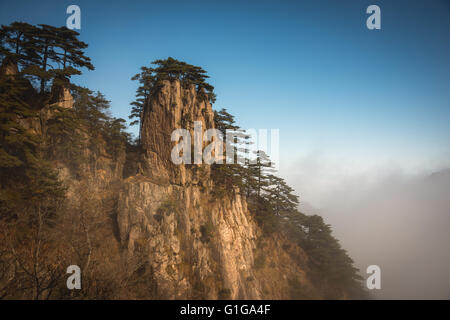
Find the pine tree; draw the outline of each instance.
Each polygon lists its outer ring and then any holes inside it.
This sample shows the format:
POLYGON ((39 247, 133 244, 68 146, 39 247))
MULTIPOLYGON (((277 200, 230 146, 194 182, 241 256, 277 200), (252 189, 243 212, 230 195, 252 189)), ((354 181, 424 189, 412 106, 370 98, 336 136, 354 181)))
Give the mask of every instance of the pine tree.
POLYGON ((179 61, 170 57, 169 58, 156 60, 151 63, 155 67, 141 67, 141 72, 132 77, 132 80, 138 81, 139 86, 136 92, 136 100, 130 103, 132 107, 129 119, 136 119, 130 125, 138 124, 142 115, 144 103, 152 93, 159 88, 164 80, 173 81, 178 80, 185 87, 191 85, 195 86, 199 95, 214 104, 216 97, 213 86, 206 82, 207 76, 205 71, 200 67, 188 64, 185 62, 179 61))
POLYGON ((126 121, 121 118, 114 119, 114 118, 106 123, 105 130, 105 137, 107 148, 108 153, 112 155, 114 159, 117 159, 121 152, 125 151, 126 146, 130 139, 130 135, 125 131, 126 127, 126 121))
POLYGON ((246 159, 241 159, 241 157, 247 150, 249 136, 235 123, 234 116, 227 112, 227 110, 222 108, 220 111, 214 111, 214 116, 215 128, 221 132, 222 140, 227 142, 225 146, 224 145, 222 164, 212 164, 212 177, 215 182, 217 187, 230 191, 236 188, 241 192, 246 189, 245 183, 244 181, 247 173, 245 167, 246 159), (230 159, 226 158, 231 156, 227 152, 232 151, 233 156, 232 163, 229 163, 230 159), (234 141, 230 141, 233 137, 234 141))
POLYGON ((18 65, 22 74, 33 80, 38 80, 41 95, 45 94, 46 83, 53 79, 67 79, 76 74, 81 74, 80 68, 94 69, 89 58, 84 55, 84 50, 88 45, 78 39, 78 33, 65 27, 60 28, 46 25, 33 26, 25 23, 15 22, 8 26, 2 25, 0 29, 1 57, 18 65))
POLYGON ((51 105, 50 108, 52 116, 46 121, 45 144, 48 158, 63 161, 72 169, 77 173, 85 159, 85 156, 83 150, 86 148, 88 139, 84 133, 84 129, 74 109, 63 108, 57 105, 51 105))
POLYGON ((222 108, 222 109, 218 111, 214 111, 214 116, 215 128, 219 130, 225 138, 226 134, 226 131, 229 130, 233 131, 237 131, 241 128, 235 124, 235 121, 234 116, 227 112, 226 108, 222 108))
POLYGON ((136 119, 129 124, 131 125, 136 125, 140 124, 142 116, 144 105, 153 88, 155 81, 155 77, 153 73, 153 68, 141 67, 141 72, 132 77, 131 79, 139 82, 139 86, 136 92, 136 100, 131 103, 132 107, 131 112, 129 119, 136 119))
POLYGON ((38 208, 42 206, 50 207, 49 203, 61 198, 64 191, 56 174, 44 157, 42 137, 37 133, 31 131, 24 124, 25 119, 38 118, 37 111, 31 108, 24 96, 29 89, 27 80, 19 77, 10 77, 2 75, 0 79, 0 178, 0 198, 1 206, 0 217, 14 216, 19 208, 29 207, 38 208))
POLYGON ((311 270, 311 275, 317 283, 321 283, 325 285, 326 290, 325 295, 331 299, 341 298, 342 292, 350 292, 353 298, 361 298, 366 296, 366 292, 362 288, 360 281, 362 277, 358 275, 358 269, 353 266, 353 262, 344 249, 340 245, 337 239, 332 236, 332 230, 330 225, 324 223, 323 218, 317 215, 304 216, 302 224, 303 234, 300 244, 310 258, 309 262, 311 270))
POLYGON ((89 46, 83 42, 78 39, 79 33, 73 30, 71 30, 65 27, 61 27, 56 31, 57 35, 56 47, 59 49, 55 56, 58 56, 58 62, 62 63, 62 69, 65 73, 66 76, 73 74, 82 74, 78 69, 84 67, 90 70, 94 70, 94 66, 91 63, 91 59, 84 55, 84 50, 89 46), (75 68, 72 70, 66 70, 70 67, 75 68), (70 74, 70 71, 75 72, 70 74))
POLYGON ((80 68, 84 67, 90 70, 94 69, 93 65, 90 63, 90 59, 84 55, 84 50, 88 45, 77 39, 78 33, 63 27, 59 28, 47 25, 39 25, 39 29, 35 31, 33 37, 36 43, 35 48, 41 59, 38 71, 36 75, 40 78, 40 92, 43 93, 45 89, 45 85, 46 81, 55 78, 67 78, 75 74, 81 74, 80 68))
POLYGON ((264 188, 269 186, 268 181, 268 175, 274 172, 273 165, 266 153, 261 150, 255 151, 256 159, 249 163, 248 167, 252 175, 253 182, 254 186, 254 191, 257 198, 260 198, 264 188))
POLYGON ((86 88, 78 88, 75 92, 74 112, 79 120, 82 128, 88 137, 88 147, 92 152, 91 159, 94 163, 95 168, 96 157, 100 154, 104 144, 106 145, 106 151, 116 159, 120 152, 124 150, 130 139, 130 134, 126 132, 125 120, 120 118, 116 119, 109 115, 110 103, 101 92, 95 93, 86 88))
POLYGON ((0 57, 2 61, 7 60, 21 67, 25 67, 30 65, 39 63, 39 57, 34 48, 34 42, 33 36, 37 31, 37 27, 31 25, 27 23, 19 22, 14 22, 8 26, 1 25, 0 30, 0 57))
POLYGON ((294 190, 281 178, 271 174, 267 175, 267 186, 262 188, 273 210, 275 215, 282 217, 287 217, 289 213, 297 210, 298 202, 299 204, 298 198, 299 197, 293 194, 294 190))

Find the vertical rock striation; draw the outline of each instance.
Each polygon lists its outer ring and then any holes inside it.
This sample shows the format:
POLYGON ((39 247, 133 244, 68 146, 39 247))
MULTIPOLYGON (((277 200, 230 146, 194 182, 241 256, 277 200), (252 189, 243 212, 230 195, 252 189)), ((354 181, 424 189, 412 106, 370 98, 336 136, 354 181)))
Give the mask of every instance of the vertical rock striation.
MULTIPOLYGON (((243 299, 276 298, 288 298, 287 279, 289 272, 299 275, 304 274, 289 258, 271 263, 286 263, 291 270, 284 274, 256 271, 254 266, 260 231, 248 210, 246 200, 236 193, 219 199, 214 198, 211 193, 213 186, 210 177, 210 168, 206 165, 174 165, 171 160, 171 152, 175 142, 171 142, 171 133, 178 128, 185 128, 193 132, 193 121, 201 121, 203 130, 214 128, 214 114, 211 106, 193 86, 185 88, 177 81, 172 82, 166 81, 149 99, 144 109, 140 134, 143 153, 137 173, 125 179, 118 201, 117 216, 121 243, 126 249, 127 259, 142 259, 152 273, 158 297, 168 299, 201 298, 215 299, 220 298, 243 299), (285 287, 277 285, 283 281, 285 287)), ((271 244, 272 255, 274 259, 282 252, 281 243, 276 241, 271 244)), ((277 271, 285 269, 277 264, 277 271)))

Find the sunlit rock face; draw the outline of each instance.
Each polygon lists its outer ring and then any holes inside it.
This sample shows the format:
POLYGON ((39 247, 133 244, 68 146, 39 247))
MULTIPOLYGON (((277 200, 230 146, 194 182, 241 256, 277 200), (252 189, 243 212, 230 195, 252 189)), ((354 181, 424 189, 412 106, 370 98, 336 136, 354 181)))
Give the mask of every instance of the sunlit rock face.
MULTIPOLYGON (((132 150, 122 150, 113 158, 107 151, 107 140, 100 140, 95 153, 87 147, 82 151, 87 161, 83 162, 78 173, 71 171, 70 165, 58 160, 53 163, 66 187, 69 207, 78 209, 84 200, 80 193, 86 192, 95 205, 93 212, 102 222, 98 235, 102 239, 100 248, 95 248, 97 254, 104 254, 106 260, 96 263, 121 273, 120 283, 132 284, 129 288, 135 288, 138 281, 139 293, 131 289, 122 296, 117 292, 118 298, 196 299, 291 299, 292 280, 309 290, 315 288, 306 275, 308 258, 300 247, 278 234, 263 236, 260 227, 256 224, 253 213, 249 211, 247 200, 235 190, 230 190, 226 196, 215 196, 210 166, 205 164, 174 164, 171 159, 172 150, 176 143, 171 138, 173 130, 182 128, 188 130, 194 138, 194 121, 201 123, 202 131, 214 128, 214 113, 211 105, 194 86, 183 87, 179 81, 166 81, 146 102, 141 120, 141 147, 133 146, 132 150)), ((39 117, 22 119, 24 127, 37 135, 42 134, 41 120, 51 118, 54 113, 53 104, 67 108, 72 108, 73 99, 65 82, 52 83, 51 98, 37 108, 39 117)), ((30 85, 31 97, 37 97, 37 93, 30 85)), ((13 68, 1 67, 12 75, 13 68)), ((307 297, 321 298, 315 295, 307 297)))
POLYGON ((166 298, 216 298, 220 297, 237 298, 261 298, 261 291, 258 283, 249 284, 247 279, 256 278, 252 269, 254 258, 253 252, 256 247, 257 228, 247 209, 246 201, 237 195, 216 200, 210 195, 213 187, 210 179, 210 168, 206 165, 174 165, 171 160, 171 152, 175 142, 171 142, 171 133, 178 128, 188 129, 193 134, 193 121, 201 121, 203 130, 214 127, 213 111, 210 103, 201 98, 193 85, 184 89, 178 81, 170 82, 166 81, 160 90, 155 93, 146 104, 142 118, 141 141, 144 150, 139 173, 126 179, 119 198, 118 211, 118 219, 121 239, 131 257, 144 251, 154 275, 159 296, 166 298))
MULTIPOLYGON (((178 128, 188 129, 194 137, 192 121, 201 121, 203 131, 214 127, 214 114, 210 103, 201 98, 193 85, 184 89, 178 81, 170 82, 166 81, 160 90, 150 97, 143 112, 141 134, 143 153, 139 172, 125 180, 118 202, 118 222, 122 244, 127 250, 128 259, 144 256, 156 282, 157 297, 173 299, 188 298, 229 299, 289 298, 288 280, 294 276, 306 281, 303 269, 282 248, 284 240, 274 238, 269 241, 259 241, 261 233, 248 209, 246 200, 236 193, 231 192, 228 196, 218 199, 212 196, 213 186, 210 177, 210 168, 206 165, 174 165, 171 160, 171 152, 175 142, 171 141, 171 133, 178 128), (255 256, 264 254, 267 258, 265 265, 255 269, 255 256)), ((306 259, 301 249, 297 247, 299 260, 306 259)))
MULTIPOLYGON (((78 193, 86 191, 96 204, 95 212, 104 222, 111 221, 110 230, 103 232, 102 247, 94 250, 107 252, 105 264, 116 270, 122 270, 127 281, 141 281, 144 289, 135 295, 129 291, 125 297, 171 299, 290 299, 291 282, 294 278, 306 287, 313 287, 306 276, 307 257, 299 246, 291 243, 278 234, 264 237, 248 207, 247 200, 235 190, 230 190, 226 196, 215 196, 210 166, 205 164, 174 164, 171 158, 172 150, 176 143, 171 138, 173 131, 181 128, 189 131, 194 141, 194 121, 201 123, 202 136, 205 130, 214 128, 214 113, 211 105, 193 85, 185 87, 178 81, 165 81, 149 98, 143 110, 140 135, 141 145, 130 151, 122 150, 114 159, 107 153, 107 141, 99 141, 96 153, 85 147, 84 157, 91 160, 80 165, 79 177, 70 170, 70 166, 60 161, 53 162, 67 190, 67 196, 70 207, 79 208, 83 199, 78 193)), ((51 106, 72 108, 73 101, 68 82, 53 82, 49 97, 45 99, 45 104, 38 102, 39 95, 30 84, 30 106, 35 99, 38 117, 20 120, 25 128, 36 135, 43 134, 42 120, 50 119, 56 111, 51 106)), ((2 64, 1 73, 13 76, 18 74, 17 67, 2 64)), ((197 140, 203 149, 207 143, 197 140)))
POLYGON ((70 91, 70 84, 69 79, 63 78, 61 79, 55 80, 52 86, 51 93, 51 99, 50 104, 64 108, 72 108, 74 101, 73 97, 70 91))
POLYGON ((72 94, 70 93, 70 89, 66 87, 62 87, 60 90, 60 92, 58 95, 57 100, 54 104, 59 106, 63 108, 72 108, 73 106, 74 100, 72 94))
POLYGON ((145 175, 160 181, 180 185, 195 184, 208 181, 210 169, 208 165, 201 165, 187 166, 183 164, 179 165, 172 164, 171 153, 175 143, 171 139, 172 132, 176 129, 186 129, 190 131, 192 139, 194 139, 194 121, 201 122, 203 132, 208 129, 214 128, 214 114, 210 103, 199 94, 194 86, 183 87, 179 81, 164 81, 161 88, 152 95, 145 106, 142 118, 141 133, 141 141, 145 154, 142 163, 145 175))

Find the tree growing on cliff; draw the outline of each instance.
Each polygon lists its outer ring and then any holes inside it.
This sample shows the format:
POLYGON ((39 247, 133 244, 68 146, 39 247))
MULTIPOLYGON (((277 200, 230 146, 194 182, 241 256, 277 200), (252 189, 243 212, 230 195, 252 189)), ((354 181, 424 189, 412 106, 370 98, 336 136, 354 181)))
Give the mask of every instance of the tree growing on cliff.
POLYGON ((260 198, 265 188, 269 187, 269 183, 268 178, 271 173, 274 173, 273 164, 268 155, 262 150, 255 151, 256 158, 248 164, 247 169, 249 173, 249 181, 248 186, 250 189, 250 193, 254 193, 257 198, 260 198))
POLYGON ((207 77, 206 71, 201 68, 170 57, 166 59, 159 59, 152 62, 150 67, 141 66, 141 72, 133 76, 131 80, 138 81, 139 85, 136 91, 136 99, 131 104, 131 111, 129 119, 133 120, 129 125, 136 125, 140 123, 144 105, 150 95, 159 88, 164 80, 173 81, 178 80, 185 87, 194 85, 200 97, 214 103, 216 97, 213 86, 206 82, 207 77))
POLYGON ((96 160, 103 150, 115 159, 124 151, 127 144, 130 140, 130 134, 126 132, 125 120, 120 118, 115 118, 110 115, 110 103, 101 92, 95 93, 86 88, 79 88, 75 91, 74 98, 75 100, 73 108, 78 119, 82 129, 88 135, 88 147, 91 152, 91 161, 96 168, 96 160))
MULTIPOLYGON (((54 38, 46 40, 46 36, 61 36, 61 29, 48 26, 35 27, 24 24, 14 24, 11 28, 2 26, 0 30, 0 53, 7 63, 20 68, 18 74, 6 75, 3 67, 0 74, 0 230, 0 298, 25 299, 74 298, 65 287, 66 267, 76 261, 80 261, 84 267, 83 291, 75 298, 111 298, 128 287, 134 295, 129 273, 121 269, 120 263, 105 263, 109 258, 110 243, 105 240, 105 229, 110 228, 108 212, 113 212, 114 200, 100 200, 98 189, 88 189, 83 185, 79 185, 70 199, 66 199, 66 190, 59 178, 60 167, 72 169, 70 165, 78 157, 83 168, 89 168, 83 155, 96 153, 94 158, 112 159, 112 163, 118 163, 129 137, 125 131, 124 120, 111 117, 108 112, 109 103, 102 94, 70 85, 67 78, 76 71, 68 69, 74 66, 78 68, 88 60, 81 58, 71 38, 76 35, 65 29, 64 38, 54 38), (42 57, 37 49, 47 51, 47 72, 54 85, 59 80, 70 86, 75 98, 74 107, 70 109, 59 107, 57 103, 49 105, 48 92, 40 92, 31 85, 29 79, 38 74, 33 71, 42 71, 42 57), (48 31, 46 35, 37 35, 32 31, 44 28, 48 31), (35 48, 37 60, 33 60, 28 48, 35 48), (57 47, 58 41, 64 41, 64 47, 57 47), (44 99, 35 99, 42 94, 44 99), (79 203, 79 208, 73 205, 79 203)), ((135 276, 144 293, 148 292, 149 282, 141 283, 143 277, 139 274, 135 276)), ((73 175, 72 179, 78 179, 80 175, 73 175)), ((41 78, 37 77, 39 87, 41 78)))
POLYGON ((18 65, 22 74, 33 80, 37 80, 40 94, 43 95, 46 90, 46 83, 51 80, 68 79, 73 75, 77 75, 81 74, 81 69, 86 68, 90 70, 94 69, 88 57, 83 54, 88 45, 78 39, 79 33, 64 27, 60 28, 42 24, 42 25, 35 26, 25 23, 15 22, 8 26, 2 25, 0 29, 1 57, 18 65))
MULTIPOLYGON (((298 244, 305 250, 309 257, 310 273, 316 283, 320 284, 325 296, 331 298, 340 298, 343 292, 348 292, 353 297, 365 297, 365 293, 361 286, 357 268, 353 267, 353 262, 332 235, 331 227, 324 223, 323 219, 317 215, 307 216, 298 211, 299 200, 293 189, 281 178, 274 174, 273 163, 265 152, 259 150, 254 153, 254 159, 247 158, 244 164, 235 168, 225 165, 218 165, 212 168, 212 176, 217 185, 224 185, 226 190, 233 190, 233 187, 238 187, 246 196, 250 211, 254 213, 255 219, 262 229, 265 236, 276 232, 280 232, 288 237, 291 241, 298 244)), ((215 112, 215 125, 224 135, 227 130, 241 130, 236 124, 233 116, 223 109, 215 112)))
POLYGON ((212 179, 214 180, 216 186, 220 191, 220 193, 232 192, 237 187, 241 192, 246 189, 245 179, 247 176, 247 169, 245 165, 247 160, 243 155, 247 154, 249 143, 249 135, 235 123, 234 116, 229 113, 223 108, 218 111, 214 111, 214 118, 215 128, 220 131, 223 140, 226 140, 227 144, 224 146, 222 164, 213 164, 211 168, 212 179), (232 158, 232 163, 227 162, 232 158))
POLYGON ((130 103, 132 107, 129 119, 136 119, 129 124, 131 125, 136 125, 140 124, 140 122, 142 115, 144 104, 147 98, 150 94, 154 84, 155 80, 152 68, 144 67, 141 67, 141 72, 133 76, 130 80, 138 81, 139 85, 138 89, 136 91, 136 100, 130 103))
POLYGON ((27 81, 21 78, 0 75, 0 82, 0 198, 1 208, 0 217, 14 215, 16 210, 25 206, 37 207, 38 203, 42 204, 53 197, 57 198, 61 196, 61 189, 57 176, 51 168, 49 163, 44 159, 43 141, 42 136, 29 130, 25 124, 26 119, 37 118, 37 111, 31 108, 24 96, 29 89, 27 81))
POLYGON ((275 215, 283 218, 289 215, 290 212, 296 211, 299 203, 298 197, 293 193, 294 189, 289 186, 283 179, 272 174, 267 175, 267 186, 262 188, 265 194, 265 197, 268 201, 275 215))
POLYGON ((205 94, 205 97, 213 103, 215 98, 213 86, 206 82, 206 79, 210 77, 206 75, 206 71, 200 67, 192 65, 182 61, 177 60, 171 57, 163 60, 159 59, 151 62, 157 66, 153 70, 157 82, 165 80, 173 81, 178 80, 184 85, 188 86, 191 85, 195 85, 197 91, 205 94))
POLYGON ((8 61, 17 65, 23 67, 39 63, 39 57, 34 48, 34 41, 33 36, 36 32, 36 27, 27 23, 19 22, 14 22, 8 26, 1 25, 0 30, 0 59, 3 61, 8 60, 8 61))
POLYGON ((327 285, 326 294, 327 298, 334 299, 341 297, 342 292, 350 292, 353 297, 364 297, 366 294, 359 281, 363 279, 358 274, 358 270, 353 266, 353 262, 344 249, 340 245, 337 239, 332 236, 332 230, 330 225, 324 223, 323 218, 317 215, 305 216, 302 225, 304 234, 300 242, 301 247, 304 249, 310 258, 311 275, 317 283, 327 285))
POLYGON ((236 131, 240 129, 240 128, 237 124, 236 126, 235 117, 228 112, 227 109, 223 108, 222 109, 218 111, 214 110, 214 118, 215 128, 219 130, 222 134, 224 136, 226 135, 226 131, 229 130, 236 131))
POLYGON ((56 281, 64 275, 58 250, 48 240, 51 233, 51 226, 59 212, 60 207, 65 195, 65 189, 59 179, 57 172, 45 157, 44 140, 39 131, 35 131, 26 124, 32 119, 38 119, 38 111, 30 106, 28 94, 31 88, 28 81, 19 76, 10 76, 2 74, 0 78, 0 224, 2 231, 0 246, 0 265, 4 267, 2 272, 7 272, 8 278, 0 277, 0 295, 16 297, 25 296, 37 299, 46 297, 56 285, 56 281))

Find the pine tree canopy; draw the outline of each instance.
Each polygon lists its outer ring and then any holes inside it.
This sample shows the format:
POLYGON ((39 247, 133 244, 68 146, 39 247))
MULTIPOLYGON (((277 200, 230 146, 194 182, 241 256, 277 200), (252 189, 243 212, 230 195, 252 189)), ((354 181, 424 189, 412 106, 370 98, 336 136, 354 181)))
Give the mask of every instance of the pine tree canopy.
POLYGON ((138 81, 139 85, 138 89, 136 91, 136 100, 131 103, 132 108, 129 118, 134 120, 131 125, 139 124, 143 109, 144 104, 151 93, 157 89, 162 83, 162 81, 166 80, 170 81, 179 80, 184 87, 191 85, 195 86, 199 94, 212 103, 214 103, 216 98, 213 86, 206 82, 209 77, 201 67, 195 66, 179 60, 170 57, 164 60, 160 59, 156 60, 151 63, 155 67, 141 67, 141 72, 132 77, 132 80, 138 81))
POLYGON ((43 24, 36 26, 20 22, 15 22, 8 26, 1 25, 0 30, 0 43, 1 45, 0 56, 3 62, 7 61, 11 61, 19 67, 21 73, 37 83, 40 93, 44 94, 46 90, 46 84, 53 79, 58 78, 69 78, 73 75, 80 75, 82 67, 90 70, 94 69, 89 58, 83 54, 88 45, 78 39, 79 33, 64 27, 55 27, 43 24))

